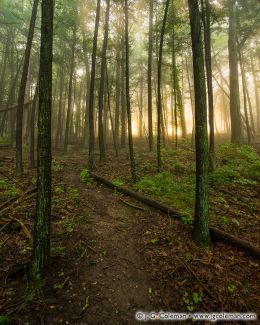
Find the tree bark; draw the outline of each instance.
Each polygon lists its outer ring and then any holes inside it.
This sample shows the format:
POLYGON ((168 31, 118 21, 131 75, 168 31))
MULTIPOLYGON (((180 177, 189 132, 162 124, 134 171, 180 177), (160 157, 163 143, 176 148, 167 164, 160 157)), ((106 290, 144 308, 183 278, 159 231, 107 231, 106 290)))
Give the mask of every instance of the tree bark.
POLYGON ((73 79, 75 64, 75 56, 76 38, 76 22, 73 28, 73 37, 71 51, 70 71, 69 80, 68 99, 68 106, 66 120, 65 136, 64 141, 64 151, 67 152, 68 148, 69 137, 70 125, 72 121, 71 114, 72 101, 73 79))
POLYGON ((93 42, 91 70, 90 90, 89 97, 89 148, 88 167, 91 171, 93 169, 94 165, 94 160, 95 138, 94 119, 94 115, 95 83, 96 61, 97 43, 99 26, 100 14, 100 8, 101 0, 97 0, 96 16, 95 23, 95 28, 93 42))
POLYGON ((148 61, 148 125, 149 145, 149 150, 153 152, 153 114, 152 95, 152 69, 153 63, 152 65, 153 59, 153 9, 154 11, 153 4, 153 0, 149 0, 149 30, 148 61))
POLYGON ((205 0, 205 4, 203 0, 202 1, 202 13, 204 29, 205 56, 206 70, 207 79, 208 101, 209 122, 210 132, 209 141, 210 165, 211 171, 213 168, 213 163, 215 147, 214 140, 214 106, 213 95, 212 74, 211 41, 211 10, 209 0, 205 0))
POLYGON ((170 0, 166 0, 165 7, 164 15, 163 19, 161 32, 160 39, 159 53, 158 60, 158 77, 157 75, 158 80, 157 89, 158 87, 157 94, 158 98, 157 107, 157 169, 159 173, 161 169, 161 131, 162 111, 162 106, 161 85, 161 75, 162 65, 163 47, 164 37, 167 17, 169 5, 170 0))
POLYGON ((18 105, 16 123, 16 171, 19 175, 23 173, 23 152, 22 147, 23 119, 23 113, 26 88, 28 72, 29 68, 30 57, 31 51, 34 32, 37 15, 37 11, 39 0, 34 0, 33 5, 28 36, 27 41, 25 52, 23 68, 18 98, 18 105))
POLYGON ((41 6, 42 10, 41 35, 40 60, 39 81, 39 104, 38 127, 38 147, 37 151, 38 155, 37 168, 37 190, 36 213, 34 228, 34 235, 33 256, 31 270, 31 279, 34 285, 41 286, 43 277, 48 263, 50 251, 50 228, 51 206, 51 185, 52 187, 51 170, 52 157, 51 150, 51 124, 52 102, 52 70, 53 36, 53 17, 54 5, 53 0, 42 0, 41 6))
POLYGON ((241 121, 240 104, 239 87, 238 64, 237 41, 237 33, 236 12, 237 10, 235 0, 229 0, 229 34, 228 47, 229 51, 230 87, 230 105, 231 127, 231 142, 237 144, 241 143, 242 136, 241 121))
POLYGON ((99 150, 100 150, 100 160, 101 162, 105 160, 106 156, 106 152, 104 136, 103 114, 104 100, 105 81, 106 75, 106 61, 107 63, 106 56, 108 40, 109 28, 110 5, 110 0, 107 0, 106 3, 107 7, 106 9, 105 28, 103 44, 101 63, 101 74, 100 78, 99 99, 98 121, 99 150))
POLYGON ((189 8, 193 57, 193 68, 195 92, 195 121, 196 161, 196 189, 195 212, 195 217, 193 233, 193 237, 197 245, 202 246, 206 246, 210 244, 209 220, 208 185, 208 162, 209 158, 208 143, 207 120, 206 88, 205 78, 203 46, 202 41, 201 21, 198 0, 188 0, 189 8))
POLYGON ((126 102, 127 113, 128 123, 128 134, 129 150, 131 169, 131 174, 133 182, 136 182, 137 177, 136 176, 136 169, 134 155, 133 143, 132 134, 132 127, 131 110, 130 95, 129 74, 129 47, 128 16, 128 0, 125 0, 125 59, 125 80, 126 102))

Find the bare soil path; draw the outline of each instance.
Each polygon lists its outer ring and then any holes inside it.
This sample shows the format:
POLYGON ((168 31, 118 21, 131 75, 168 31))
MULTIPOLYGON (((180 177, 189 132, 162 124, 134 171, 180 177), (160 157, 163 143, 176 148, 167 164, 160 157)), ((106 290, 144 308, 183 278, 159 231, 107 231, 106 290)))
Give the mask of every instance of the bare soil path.
POLYGON ((77 314, 78 308, 72 305, 74 310, 74 320, 80 321, 87 324, 135 324, 135 312, 138 310, 152 310, 150 298, 150 292, 151 288, 149 272, 138 250, 138 235, 136 231, 136 224, 140 213, 124 204, 120 199, 119 194, 113 192, 105 187, 98 185, 92 188, 88 188, 81 183, 79 178, 78 163, 76 164, 74 169, 71 165, 75 164, 75 158, 72 158, 67 162, 68 170, 64 170, 65 179, 62 180, 69 185, 74 185, 78 190, 82 208, 81 215, 87 219, 87 224, 80 230, 85 236, 81 238, 81 244, 86 246, 87 250, 91 254, 91 258, 84 256, 80 260, 78 272, 78 282, 82 284, 86 284, 87 306, 86 312, 77 314), (91 261, 89 266, 84 269, 84 258, 91 261))

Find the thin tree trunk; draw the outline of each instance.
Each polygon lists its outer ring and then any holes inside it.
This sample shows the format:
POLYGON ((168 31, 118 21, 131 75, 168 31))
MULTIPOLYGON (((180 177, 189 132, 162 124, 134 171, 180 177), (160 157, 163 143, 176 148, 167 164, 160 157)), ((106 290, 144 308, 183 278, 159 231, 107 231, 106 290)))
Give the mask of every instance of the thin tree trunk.
POLYGON ((236 13, 237 9, 236 8, 236 4, 235 0, 229 0, 229 34, 228 47, 229 51, 230 85, 230 105, 231 127, 231 143, 240 143, 242 138, 241 121, 240 104, 239 87, 238 64, 237 41, 237 32, 236 13))
POLYGON ((170 0, 166 0, 165 7, 164 15, 161 32, 160 41, 159 51, 158 64, 158 85, 157 83, 158 91, 157 89, 158 94, 157 113, 157 169, 159 173, 161 169, 161 130, 162 110, 162 106, 161 85, 161 74, 162 66, 163 46, 164 36, 168 11, 169 5, 170 0))
POLYGON ((214 107, 213 96, 212 73, 212 69, 211 46, 211 24, 210 20, 211 16, 211 10, 209 0, 205 0, 205 4, 203 0, 202 1, 202 14, 204 29, 205 56, 206 70, 207 79, 208 101, 209 122, 210 132, 209 140, 209 144, 210 162, 209 160, 210 165, 210 169, 213 170, 214 166, 213 162, 214 156, 215 147, 214 140, 214 107))
POLYGON ((73 36, 71 52, 70 71, 69 80, 68 99, 68 106, 66 120, 65 136, 64 143, 64 150, 66 153, 68 149, 69 135, 70 129, 70 125, 72 122, 72 118, 71 113, 72 103, 73 79, 75 64, 75 57, 76 37, 76 23, 73 28, 73 36))
POLYGON ((118 152, 119 142, 119 130, 120 106, 120 91, 121 87, 120 82, 121 78, 120 67, 120 49, 119 45, 117 45, 116 66, 116 86, 115 111, 115 142, 116 152, 118 152))
POLYGON ((35 167, 35 158, 34 154, 35 148, 35 116, 37 104, 38 94, 39 86, 37 82, 34 98, 33 100, 31 112, 30 127, 30 167, 33 168, 35 167))
POLYGON ((29 30, 26 47, 22 74, 19 92, 18 99, 18 103, 16 123, 16 171, 19 175, 23 173, 23 152, 22 148, 23 142, 22 144, 23 134, 22 136, 23 130, 23 113, 26 88, 28 72, 29 68, 30 57, 31 51, 34 32, 37 15, 37 11, 39 0, 34 0, 33 5, 31 18, 29 30))
POLYGON ((104 136, 103 116, 104 98, 105 81, 106 71, 106 61, 107 63, 106 56, 108 40, 109 28, 110 5, 110 0, 107 0, 106 3, 107 6, 106 11, 105 28, 103 44, 101 63, 101 75, 100 79, 99 98, 98 123, 99 148, 100 152, 100 160, 101 162, 105 160, 106 156, 106 152, 104 136))
POLYGON ((136 182, 137 179, 136 174, 136 168, 135 164, 134 153, 132 135, 132 127, 131 110, 130 95, 129 74, 129 45, 128 24, 128 0, 125 0, 125 53, 126 57, 125 68, 125 77, 126 105, 127 110, 128 126, 128 132, 129 150, 131 169, 131 174, 133 182, 136 182))
POLYGON ((154 0, 149 0, 149 38, 148 59, 148 124, 149 144, 149 150, 153 152, 153 114, 152 95, 152 69, 153 49, 153 9, 154 11, 153 4, 154 0))
POLYGON ((94 117, 94 110, 95 88, 95 83, 96 61, 97 43, 99 26, 100 12, 100 8, 101 0, 97 0, 96 16, 95 23, 95 28, 93 41, 92 58, 91 78, 90 83, 89 104, 89 148, 88 167, 91 171, 93 169, 94 165, 94 160, 95 138, 94 117))

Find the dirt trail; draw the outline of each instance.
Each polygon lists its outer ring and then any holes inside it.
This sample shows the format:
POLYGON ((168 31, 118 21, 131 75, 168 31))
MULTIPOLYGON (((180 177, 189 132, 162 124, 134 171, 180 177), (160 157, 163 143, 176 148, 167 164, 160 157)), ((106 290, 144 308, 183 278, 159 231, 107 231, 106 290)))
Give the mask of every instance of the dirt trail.
POLYGON ((83 317, 77 317, 81 322, 89 324, 137 324, 134 318, 136 310, 152 310, 150 295, 149 270, 145 269, 145 264, 138 250, 138 235, 136 232, 136 224, 139 212, 120 201, 120 196, 105 187, 98 185, 94 188, 88 189, 80 183, 79 176, 79 172, 72 169, 68 162, 68 171, 65 170, 66 182, 78 188, 81 202, 86 205, 82 211, 88 222, 83 240, 91 253, 93 261, 89 267, 78 270, 79 278, 80 283, 90 283, 86 291, 90 290, 89 299, 89 307, 83 317))

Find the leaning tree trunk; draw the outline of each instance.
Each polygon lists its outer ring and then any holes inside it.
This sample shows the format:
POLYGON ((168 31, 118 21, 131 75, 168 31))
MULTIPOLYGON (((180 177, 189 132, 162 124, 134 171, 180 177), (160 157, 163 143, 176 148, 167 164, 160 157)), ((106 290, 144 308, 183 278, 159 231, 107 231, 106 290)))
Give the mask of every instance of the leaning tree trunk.
POLYGON ((157 93, 158 91, 157 97, 158 95, 157 110, 157 167, 159 173, 161 169, 161 130, 162 110, 162 106, 161 85, 161 75, 162 65, 163 45, 167 17, 169 5, 170 0, 166 0, 165 10, 161 32, 160 41, 159 51, 158 64, 158 82, 157 86, 158 88, 157 93))
POLYGON ((89 111, 89 148, 88 167, 91 171, 93 169, 94 163, 94 157, 95 139, 94 118, 94 109, 95 87, 95 78, 96 60, 97 44, 98 34, 100 15, 100 10, 101 0, 97 0, 96 16, 95 23, 95 28, 93 41, 92 58, 91 78, 90 82, 89 103, 88 109, 89 111))
POLYGON ((34 289, 42 285, 42 279, 48 263, 50 250, 50 228, 51 206, 51 186, 52 182, 51 175, 51 164, 52 160, 51 147, 51 123, 52 101, 52 64, 53 42, 53 17, 54 5, 53 0, 42 0, 41 44, 40 53, 39 86, 39 104, 38 127, 38 146, 37 151, 38 155, 37 168, 37 190, 36 213, 34 229, 34 235, 33 256, 31 270, 31 278, 34 285, 34 289))
POLYGON ((133 143, 132 134, 132 130, 131 109, 130 96, 129 75, 129 45, 128 24, 128 0, 125 0, 125 57, 125 79, 126 103, 128 122, 128 132, 129 150, 131 169, 131 173, 133 182, 137 181, 136 180, 136 169, 134 155, 133 143))
POLYGON ((193 237, 198 246, 206 246, 210 244, 209 220, 208 185, 208 162, 209 158, 208 143, 207 120, 206 88, 204 66, 204 59, 201 29, 201 21, 198 0, 189 0, 190 23, 191 29, 192 46, 193 56, 194 83, 195 91, 195 121, 196 161, 196 192, 195 217, 193 233, 193 237))
POLYGON ((22 74, 18 98, 18 103, 16 123, 16 172, 22 175, 23 171, 23 163, 22 144, 23 122, 23 113, 26 88, 27 80, 31 51, 34 32, 37 15, 37 11, 39 0, 34 0, 29 30, 26 47, 22 74))
POLYGON ((153 122, 152 101, 152 72, 153 52, 153 0, 149 0, 149 34, 148 63, 148 126, 149 146, 149 150, 153 152, 153 122))
POLYGON ((100 161, 104 161, 106 157, 106 152, 104 136, 103 116, 104 98, 105 83, 106 71, 106 61, 107 63, 106 56, 108 40, 109 27, 110 5, 110 0, 107 0, 105 28, 104 36, 102 53, 101 66, 100 87, 99 90, 99 99, 98 120, 98 129, 99 143, 100 157, 100 161))
POLYGON ((229 64, 230 74, 229 72, 230 80, 230 105, 231 127, 231 143, 240 143, 242 139, 241 115, 240 110, 239 82, 238 67, 237 39, 236 7, 236 3, 235 0, 229 0, 229 38, 228 42, 229 56, 229 64))

